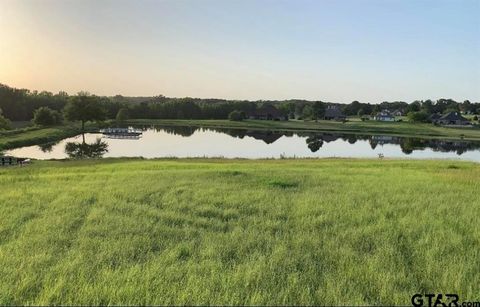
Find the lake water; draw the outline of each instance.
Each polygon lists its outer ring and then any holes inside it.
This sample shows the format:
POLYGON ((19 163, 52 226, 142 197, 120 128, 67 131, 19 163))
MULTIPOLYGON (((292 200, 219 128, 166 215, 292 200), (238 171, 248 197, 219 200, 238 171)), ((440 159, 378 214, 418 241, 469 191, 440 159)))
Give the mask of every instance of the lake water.
POLYGON ((290 132, 282 132, 260 131, 237 129, 218 129, 183 127, 142 127, 143 133, 142 137, 137 139, 114 139, 106 138, 102 134, 92 133, 65 139, 60 142, 14 149, 5 152, 6 155, 38 159, 62 159, 72 157, 142 157, 146 158, 169 157, 214 157, 237 158, 269 158, 292 157, 348 157, 377 158, 381 153, 386 158, 445 159, 454 159, 474 161, 480 162, 480 142, 429 139, 406 138, 387 136, 360 136, 332 133, 290 132))

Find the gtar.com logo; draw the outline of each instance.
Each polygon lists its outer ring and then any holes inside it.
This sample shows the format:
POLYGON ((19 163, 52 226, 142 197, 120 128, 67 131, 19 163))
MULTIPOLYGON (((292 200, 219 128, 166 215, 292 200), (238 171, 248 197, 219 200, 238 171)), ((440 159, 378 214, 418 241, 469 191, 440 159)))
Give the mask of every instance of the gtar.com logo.
POLYGON ((435 307, 455 307, 460 306, 458 302, 459 298, 457 294, 420 294, 416 294, 412 296, 412 305, 418 307, 422 306, 435 307))

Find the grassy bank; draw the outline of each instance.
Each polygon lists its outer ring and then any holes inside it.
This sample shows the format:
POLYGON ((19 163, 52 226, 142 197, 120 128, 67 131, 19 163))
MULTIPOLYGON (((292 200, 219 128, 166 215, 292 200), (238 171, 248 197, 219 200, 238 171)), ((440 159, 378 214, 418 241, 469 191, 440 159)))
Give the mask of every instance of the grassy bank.
POLYGON ((164 125, 216 127, 221 128, 236 128, 293 131, 316 131, 358 134, 377 135, 388 135, 425 138, 438 138, 457 139, 480 140, 480 129, 472 127, 468 128, 454 128, 435 126, 431 124, 427 124, 404 122, 386 122, 353 120, 345 123, 334 121, 328 121, 322 120, 317 122, 313 121, 300 121, 296 120, 284 121, 275 121, 247 120, 239 122, 224 120, 146 120, 130 120, 129 124, 150 125, 164 125))
POLYGON ((5 188, 0 195, 0 304, 335 304, 349 305, 394 304, 409 305, 411 296, 416 293, 458 293, 462 300, 476 300, 480 291, 480 205, 479 190, 480 164, 445 161, 347 160, 204 160, 198 159, 158 160, 113 160, 96 161, 38 162, 23 168, 0 168, 0 185, 5 188))
MULTIPOLYGON (((72 137, 81 133, 81 127, 77 124, 70 124, 66 125, 49 127, 29 127, 18 129, 4 131, 0 131, 0 151, 9 149, 19 147, 43 144, 58 141, 68 137, 72 137)), ((92 125, 87 127, 87 131, 95 131, 99 129, 92 125)))

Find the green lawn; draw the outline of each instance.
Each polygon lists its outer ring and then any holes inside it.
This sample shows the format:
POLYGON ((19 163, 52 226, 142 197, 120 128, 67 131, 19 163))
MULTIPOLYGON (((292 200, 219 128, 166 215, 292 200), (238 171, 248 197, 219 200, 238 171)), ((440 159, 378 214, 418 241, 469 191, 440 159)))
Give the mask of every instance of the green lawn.
POLYGON ((361 160, 336 159, 314 160, 223 160, 182 159, 171 160, 108 159, 96 161, 38 162, 26 167, 0 168, 0 304, 250 304, 325 304, 334 305, 409 304, 414 293, 458 293, 461 300, 478 300, 480 291, 480 164, 446 161, 361 160))
MULTIPOLYGON (((36 126, 20 128, 12 130, 6 130, 0 131, 0 151, 2 150, 26 146, 37 145, 57 141, 80 134, 81 132, 80 125, 70 123, 65 125, 50 127, 36 127, 36 126)), ((99 129, 93 125, 89 125, 87 128, 88 131, 95 131, 99 129)))

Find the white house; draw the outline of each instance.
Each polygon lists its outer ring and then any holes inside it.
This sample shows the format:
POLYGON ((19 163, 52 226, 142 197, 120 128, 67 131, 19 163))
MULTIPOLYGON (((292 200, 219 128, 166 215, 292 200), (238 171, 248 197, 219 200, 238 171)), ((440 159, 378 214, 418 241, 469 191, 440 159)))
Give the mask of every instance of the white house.
POLYGON ((391 114, 390 113, 388 110, 384 110, 378 113, 374 116, 374 120, 381 121, 395 121, 395 116, 391 114))

